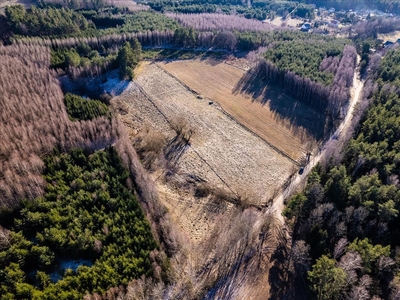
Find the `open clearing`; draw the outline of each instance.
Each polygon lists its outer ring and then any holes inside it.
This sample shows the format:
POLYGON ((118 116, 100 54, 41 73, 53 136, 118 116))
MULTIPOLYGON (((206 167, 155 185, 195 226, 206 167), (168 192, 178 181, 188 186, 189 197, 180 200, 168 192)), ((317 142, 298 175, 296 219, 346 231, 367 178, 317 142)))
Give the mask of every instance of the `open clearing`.
MULTIPOLYGON (((305 154, 301 136, 305 139, 310 139, 307 130, 295 125, 313 123, 317 115, 292 99, 270 88, 266 94, 265 88, 256 98, 251 90, 242 92, 238 87, 241 79, 247 75, 245 69, 231 61, 218 62, 207 60, 176 61, 168 63, 143 63, 136 70, 136 79, 130 83, 124 92, 112 100, 113 107, 129 130, 132 139, 154 132, 161 133, 166 139, 165 154, 177 135, 170 124, 183 119, 193 131, 189 144, 174 148, 165 165, 152 171, 160 199, 169 211, 172 220, 181 230, 185 239, 185 259, 179 262, 184 264, 177 267, 185 280, 195 274, 194 287, 201 287, 204 281, 224 266, 232 253, 227 249, 235 249, 245 235, 240 232, 254 232, 254 244, 261 238, 260 254, 248 266, 258 266, 254 270, 246 265, 240 276, 220 282, 222 287, 235 284, 239 289, 231 289, 238 292, 237 297, 225 296, 224 289, 220 290, 223 299, 265 299, 269 292, 269 256, 270 242, 259 235, 263 222, 271 217, 263 214, 265 210, 246 209, 212 195, 198 196, 193 190, 197 184, 206 184, 254 204, 265 204, 275 197, 290 175, 298 170, 294 160, 299 161, 305 154), (226 250, 221 250, 218 241, 225 241, 226 250)), ((262 85, 257 82, 252 88, 257 89, 262 85)))
POLYGON ((263 83, 252 87, 251 91, 239 92, 241 79, 245 77, 246 73, 243 69, 235 67, 224 62, 208 59, 204 60, 189 60, 158 63, 158 65, 181 81, 199 94, 207 98, 207 101, 215 101, 230 115, 236 120, 248 128, 271 145, 298 163, 304 155, 306 146, 306 141, 312 139, 305 128, 311 128, 320 117, 311 109, 292 98, 272 88, 268 87, 263 83))
POLYGON ((378 34, 378 39, 380 39, 384 41, 384 42, 388 41, 392 41, 394 44, 399 38, 400 40, 400 31, 395 31, 385 34, 378 34))
MULTIPOLYGON (((212 104, 206 99, 200 99, 177 80, 154 63, 142 65, 140 73, 121 95, 113 99, 113 107, 120 112, 123 121, 131 130, 133 137, 145 127, 152 131, 161 132, 168 140, 172 140, 175 134, 168 123, 183 117, 195 132, 190 141, 190 146, 183 147, 172 159, 178 177, 184 182, 189 178, 198 182, 204 181, 213 187, 218 188, 237 195, 249 197, 253 203, 263 204, 273 197, 274 193, 285 181, 293 170, 294 166, 292 161, 274 150, 268 144, 245 128, 222 111, 216 103, 212 104)), ((213 222, 210 218, 209 211, 215 209, 214 218, 221 213, 220 208, 206 199, 199 200, 170 184, 164 183, 161 179, 156 181, 160 193, 160 197, 184 232, 196 243, 208 238, 212 232, 213 222), (187 205, 194 205, 190 210, 187 205)), ((224 208, 222 213, 228 213, 230 205, 224 208)), ((154 178, 158 178, 160 172, 154 172, 154 178)))
POLYGON ((278 27, 286 26, 291 27, 299 27, 300 24, 304 23, 304 20, 300 19, 293 18, 287 17, 289 18, 284 19, 281 17, 276 17, 273 21, 266 20, 267 23, 268 21, 272 24, 278 27))
POLYGON ((24 8, 28 8, 32 6, 33 5, 37 5, 36 0, 14 0, 6 1, 0 0, 0 9, 4 9, 7 6, 18 5, 22 5, 26 7, 24 8))

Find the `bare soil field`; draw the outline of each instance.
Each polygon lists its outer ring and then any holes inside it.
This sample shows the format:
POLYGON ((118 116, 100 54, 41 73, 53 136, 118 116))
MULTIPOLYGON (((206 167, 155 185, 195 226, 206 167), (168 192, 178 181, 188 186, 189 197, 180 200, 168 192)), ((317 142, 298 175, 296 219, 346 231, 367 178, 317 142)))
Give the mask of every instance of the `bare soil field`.
POLYGON ((240 92, 240 80, 245 76, 246 72, 242 69, 223 62, 208 59, 206 60, 189 60, 158 63, 158 65, 176 77, 192 89, 210 100, 218 103, 232 117, 255 133, 260 137, 295 161, 299 162, 306 151, 306 141, 314 140, 305 128, 311 128, 319 116, 311 109, 292 98, 273 88, 266 86, 264 82, 252 87, 253 91, 240 92))
POLYGON ((26 7, 27 8, 31 7, 33 5, 37 5, 36 0, 12 0, 8 1, 0 0, 0 11, 6 7, 6 6, 17 5, 22 5, 26 7))
MULTIPOLYGON (((294 163, 289 159, 279 154, 266 143, 223 112, 216 103, 211 104, 208 100, 199 98, 173 77, 154 63, 147 63, 141 66, 140 72, 135 79, 120 96, 113 98, 114 109, 120 113, 123 121, 131 131, 132 138, 145 128, 163 134, 168 142, 173 140, 175 133, 168 123, 183 117, 194 132, 189 144, 179 149, 169 158, 176 174, 176 181, 181 181, 183 186, 187 181, 205 182, 211 186, 239 196, 251 198, 252 203, 263 204, 273 197, 275 190, 283 184, 293 170, 294 163)), ((211 199, 205 198, 200 200, 189 193, 157 178, 162 178, 159 170, 153 173, 160 192, 160 198, 175 217, 177 222, 195 244, 209 237, 212 233, 215 224, 212 220, 217 218, 222 212, 227 214, 232 204, 225 204, 221 208, 220 203, 213 203, 211 199), (191 209, 187 208, 192 205, 191 209)))
POLYGON ((389 41, 391 41, 395 43, 400 37, 400 31, 393 31, 393 32, 385 34, 378 34, 378 39, 380 39, 384 41, 384 42, 389 41))
POLYGON ((300 19, 292 18, 283 19, 282 17, 277 17, 273 20, 268 22, 278 27, 287 26, 293 28, 293 27, 297 27, 301 24, 304 23, 304 20, 300 19))

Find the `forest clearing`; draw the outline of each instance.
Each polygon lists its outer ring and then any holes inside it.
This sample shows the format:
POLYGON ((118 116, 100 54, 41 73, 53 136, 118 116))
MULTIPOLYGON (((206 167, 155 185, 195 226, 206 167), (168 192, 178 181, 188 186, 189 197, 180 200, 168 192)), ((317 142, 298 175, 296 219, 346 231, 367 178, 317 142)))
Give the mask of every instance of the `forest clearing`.
POLYGON ((357 1, 272 0, 241 4, 234 1, 205 1, 48 0, 0 0, 0 115, 3 120, 0 132, 0 299, 146 300, 151 299, 305 299, 400 299, 400 127, 400 48, 384 41, 400 37, 400 5, 386 0, 371 0, 367 11, 357 7, 357 1))
MULTIPOLYGON (((237 122, 222 111, 217 104, 205 99, 200 99, 191 91, 154 63, 141 65, 141 72, 122 94, 113 100, 113 104, 116 110, 120 112, 124 123, 130 128, 141 128, 150 132, 163 133, 166 140, 171 141, 175 135, 168 122, 174 122, 182 117, 193 131, 189 146, 183 146, 171 159, 174 165, 176 181, 185 182, 194 180, 201 183, 206 183, 236 197, 247 200, 256 205, 264 205, 274 194, 275 190, 281 186, 295 168, 293 162, 270 147, 261 139, 247 130, 237 122)), ((172 213, 177 215, 177 220, 192 239, 199 243, 202 239, 201 232, 210 234, 212 230, 203 230, 213 226, 203 209, 199 209, 192 208, 188 210, 187 203, 202 207, 206 205, 219 208, 220 203, 204 203, 195 199, 180 189, 165 186, 158 180, 160 195, 168 208, 173 208, 172 213), (186 203, 180 200, 185 199, 186 203)), ((142 133, 139 131, 131 130, 133 137, 142 133)), ((155 171, 153 175, 157 178, 160 171, 155 171)))
POLYGON ((394 44, 399 38, 400 40, 400 31, 398 30, 392 32, 384 34, 378 34, 378 39, 382 40, 384 42, 388 41, 392 41, 394 44))
POLYGON ((28 8, 32 6, 32 5, 36 5, 36 1, 34 0, 11 0, 7 1, 0 1, 0 9, 2 9, 6 7, 6 6, 13 5, 22 5, 28 8))
POLYGON ((196 92, 210 100, 216 102, 230 115, 241 124, 245 126, 283 154, 298 162, 305 156, 307 142, 313 140, 311 133, 315 126, 320 127, 316 130, 323 130, 324 121, 320 115, 311 108, 278 90, 265 85, 265 82, 252 82, 250 86, 246 86, 246 71, 221 61, 207 60, 188 60, 159 63, 159 66, 176 77, 196 92))
MULTIPOLYGON (((149 168, 156 185, 160 202, 168 209, 172 222, 177 225, 185 243, 185 247, 181 251, 186 257, 174 266, 181 271, 181 282, 194 280, 196 284, 194 293, 203 286, 230 270, 226 265, 234 264, 241 258, 237 256, 244 245, 248 245, 249 261, 235 280, 242 278, 241 295, 263 299, 269 292, 269 285, 265 283, 269 276, 268 268, 269 262, 263 259, 270 254, 272 242, 262 234, 264 226, 276 226, 263 224, 274 222, 274 217, 259 219, 264 210, 254 209, 267 205, 292 173, 297 171, 298 167, 288 158, 280 154, 264 141, 221 110, 218 104, 193 92, 155 63, 144 62, 138 67, 135 78, 123 93, 112 100, 112 106, 126 126, 133 141, 143 139, 147 145, 157 143, 155 139, 164 140, 164 155, 168 162, 160 161, 149 168), (175 143, 176 133, 173 129, 179 121, 193 132, 187 144, 179 145, 175 143), (245 274, 255 279, 249 281, 244 279, 245 274), (256 292, 251 289, 255 284, 260 287, 256 292), (257 251, 253 247, 258 244, 257 251), (251 267, 254 263, 258 268, 251 267)), ((216 290, 217 294, 225 295, 225 291, 216 290)))

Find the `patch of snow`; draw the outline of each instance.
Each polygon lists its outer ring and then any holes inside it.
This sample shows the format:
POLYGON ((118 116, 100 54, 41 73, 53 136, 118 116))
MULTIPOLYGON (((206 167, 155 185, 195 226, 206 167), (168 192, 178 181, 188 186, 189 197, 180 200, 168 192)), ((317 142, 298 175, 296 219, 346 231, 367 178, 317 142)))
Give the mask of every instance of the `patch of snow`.
POLYGON ((131 81, 125 80, 121 80, 119 77, 118 72, 114 71, 107 73, 107 81, 101 84, 100 86, 102 90, 113 96, 120 95, 128 86, 130 82, 131 81))

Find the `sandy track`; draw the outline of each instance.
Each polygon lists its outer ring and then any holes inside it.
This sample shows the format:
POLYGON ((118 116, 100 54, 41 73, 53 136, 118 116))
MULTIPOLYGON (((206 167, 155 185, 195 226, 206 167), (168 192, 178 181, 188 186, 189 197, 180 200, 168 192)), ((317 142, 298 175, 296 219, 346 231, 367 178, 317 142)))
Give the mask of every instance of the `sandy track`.
MULTIPOLYGON (((294 160, 299 161, 304 154, 304 140, 309 137, 304 129, 296 126, 280 114, 271 110, 269 100, 263 105, 261 102, 266 100, 256 99, 243 93, 234 91, 238 85, 241 78, 245 75, 245 71, 222 62, 217 62, 208 58, 207 60, 188 60, 159 63, 159 66, 176 77, 193 90, 211 100, 216 102, 230 115, 236 120, 258 135, 268 143, 294 160)), ((312 123, 315 119, 315 112, 287 96, 279 93, 271 88, 259 86, 259 89, 269 89, 268 92, 271 97, 275 97, 275 103, 279 100, 280 110, 293 110, 302 121, 312 123), (295 110, 292 108, 296 106, 295 110)))
MULTIPOLYGON (((308 175, 311 171, 320 161, 325 155, 328 150, 332 147, 331 143, 337 146, 336 140, 342 136, 346 136, 346 132, 350 129, 353 113, 362 95, 362 91, 364 86, 364 82, 359 79, 358 74, 358 68, 354 74, 353 81, 353 86, 351 90, 351 96, 347 113, 343 121, 331 136, 329 140, 324 144, 320 152, 312 158, 305 168, 302 174, 297 174, 293 177, 291 182, 274 200, 273 206, 271 208, 275 213, 276 217, 284 224, 284 219, 282 215, 283 210, 285 206, 284 201, 288 199, 295 189, 303 182, 304 182, 308 175)), ((360 60, 358 57, 358 64, 360 60)))

